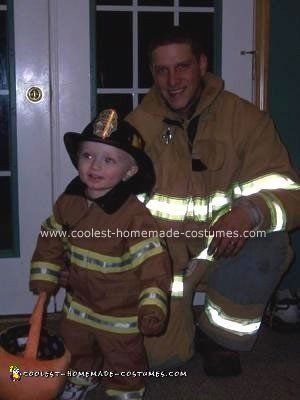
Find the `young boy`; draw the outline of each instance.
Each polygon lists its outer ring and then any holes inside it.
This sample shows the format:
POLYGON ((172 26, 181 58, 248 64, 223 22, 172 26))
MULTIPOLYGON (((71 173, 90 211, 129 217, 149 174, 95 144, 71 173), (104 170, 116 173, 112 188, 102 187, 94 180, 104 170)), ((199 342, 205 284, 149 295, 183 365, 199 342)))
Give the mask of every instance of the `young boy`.
POLYGON ((151 161, 143 151, 144 142, 138 132, 127 121, 118 121, 115 110, 105 110, 80 133, 69 132, 65 134, 64 141, 72 162, 80 174, 74 179, 55 203, 53 215, 44 222, 32 260, 30 286, 35 293, 45 290, 51 295, 57 290, 59 273, 67 261, 69 270, 69 285, 63 309, 64 313, 61 330, 66 346, 72 354, 72 375, 59 399, 84 399, 87 392, 94 388, 100 375, 107 397, 117 399, 142 399, 144 391, 144 380, 136 371, 145 371, 147 364, 143 343, 143 335, 157 335, 163 332, 166 322, 169 289, 171 280, 169 259, 157 236, 158 228, 152 216, 135 195, 142 192, 150 192, 154 182, 154 174, 151 161))

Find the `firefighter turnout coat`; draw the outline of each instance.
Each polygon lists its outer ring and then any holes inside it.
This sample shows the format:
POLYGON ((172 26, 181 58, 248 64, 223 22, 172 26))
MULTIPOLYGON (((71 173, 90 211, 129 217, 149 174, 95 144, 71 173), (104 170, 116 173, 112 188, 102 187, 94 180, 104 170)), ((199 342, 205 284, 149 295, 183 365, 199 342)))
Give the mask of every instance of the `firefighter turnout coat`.
MULTIPOLYGON (((229 211, 236 200, 246 197, 263 216, 263 224, 259 227, 269 233, 293 229, 300 225, 300 192, 299 177, 291 166, 287 152, 281 142, 270 117, 264 112, 260 111, 252 104, 225 90, 223 80, 208 72, 203 79, 203 91, 193 114, 189 120, 184 120, 166 106, 155 87, 150 90, 141 103, 127 118, 141 133, 146 143, 146 151, 152 160, 155 168, 157 178, 154 190, 150 197, 142 199, 147 207, 156 218, 162 229, 179 231, 176 237, 168 238, 168 246, 173 263, 174 273, 173 296, 179 296, 183 286, 178 285, 182 271, 191 256, 203 260, 213 260, 207 253, 209 240, 205 233, 212 223, 225 213, 229 211)), ((224 310, 220 298, 214 309, 220 315, 224 310)), ((166 349, 167 342, 160 347, 166 349)), ((235 314, 235 321, 240 318, 235 314)), ((181 358, 188 358, 182 354, 181 358)))

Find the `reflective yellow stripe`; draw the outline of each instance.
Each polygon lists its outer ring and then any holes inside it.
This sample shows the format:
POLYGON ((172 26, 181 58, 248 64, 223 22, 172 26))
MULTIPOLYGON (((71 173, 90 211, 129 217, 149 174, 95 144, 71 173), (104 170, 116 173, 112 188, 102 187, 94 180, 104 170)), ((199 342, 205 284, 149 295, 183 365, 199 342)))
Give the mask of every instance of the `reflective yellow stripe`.
MULTIPOLYGON (((50 231, 62 231, 63 229, 62 225, 58 224, 55 219, 54 215, 51 216, 42 223, 42 226, 45 230, 50 231)), ((65 250, 67 250, 68 246, 68 238, 63 236, 57 236, 57 238, 61 240, 63 244, 65 250)), ((48 236, 51 238, 55 238, 55 236, 48 236)))
POLYGON ((92 385, 92 377, 87 378, 87 377, 84 376, 85 372, 83 371, 78 371, 73 369, 69 369, 69 374, 70 376, 68 376, 68 382, 70 382, 76 385, 85 386, 87 387, 92 385), (71 375, 73 372, 74 374, 74 376, 71 375))
POLYGON ((135 267, 146 261, 149 258, 153 256, 161 253, 164 251, 161 244, 159 239, 157 238, 150 238, 142 241, 130 247, 130 251, 132 262, 132 263, 135 267))
POLYGON ((263 197, 266 203, 269 208, 271 216, 271 225, 267 232, 272 232, 277 231, 284 230, 286 226, 287 219, 285 210, 282 204, 278 198, 272 193, 261 192, 259 196, 263 197))
POLYGON ((38 280, 51 282, 55 284, 59 283, 58 282, 59 274, 61 267, 60 265, 46 262, 36 261, 38 262, 32 262, 31 265, 30 276, 30 280, 38 280))
POLYGON ((151 238, 142 241, 130 248, 129 251, 120 257, 114 257, 91 251, 70 244, 70 261, 79 267, 104 273, 115 273, 127 271, 136 268, 150 257, 163 252, 159 239, 151 238))
POLYGON ((55 218, 54 215, 52 215, 42 223, 42 226, 47 230, 57 231, 61 231, 63 226, 57 223, 55 218))
POLYGON ((145 203, 147 198, 147 195, 144 193, 140 193, 142 194, 139 194, 136 196, 140 202, 145 203))
POLYGON ((202 222, 208 221, 213 218, 223 207, 231 204, 233 200, 243 196, 248 196, 259 192, 263 190, 274 190, 278 189, 293 190, 300 190, 300 185, 295 182, 286 176, 279 174, 267 174, 261 177, 253 179, 247 182, 235 182, 228 191, 217 191, 205 197, 198 196, 181 198, 165 195, 155 192, 147 202, 146 195, 138 195, 140 201, 145 202, 146 207, 149 209, 152 215, 158 218, 176 221, 182 221, 186 219, 191 219, 202 222))
POLYGON ((198 256, 194 258, 199 259, 201 259, 211 261, 213 261, 213 255, 208 255, 208 247, 210 246, 208 246, 203 250, 202 250, 198 256))
POLYGON ((218 191, 208 197, 204 199, 199 197, 195 197, 192 199, 193 203, 193 207, 192 212, 190 210, 189 216, 194 218, 193 219, 197 221, 204 222, 209 220, 214 217, 216 213, 220 212, 223 208, 231 204, 232 200, 232 194, 231 190, 226 193, 218 191))
POLYGON ((120 317, 108 316, 93 312, 90 308, 84 306, 77 302, 73 300, 69 293, 66 297, 64 305, 63 310, 66 315, 68 319, 99 329, 110 332, 118 333, 123 334, 138 333, 137 316, 120 317))
POLYGON ((160 289, 156 287, 151 287, 142 291, 139 297, 139 307, 146 305, 155 305, 159 307, 163 312, 166 316, 167 312, 167 297, 165 293, 160 289))
POLYGON ((208 298, 205 305, 205 313, 212 324, 225 330, 231 333, 241 336, 248 335, 252 335, 256 334, 259 328, 262 320, 258 318, 254 319, 247 319, 235 318, 227 315, 222 311, 220 307, 215 304, 208 298))
POLYGON ((111 389, 108 389, 105 391, 108 397, 109 397, 113 400, 142 400, 145 389, 143 387, 142 389, 134 391, 123 391, 111 389))
POLYGON ((183 276, 182 274, 180 275, 174 275, 172 284, 171 289, 171 297, 183 297, 183 276))
POLYGON ((234 193, 235 197, 248 196, 257 193, 262 190, 274 190, 278 189, 291 190, 300 190, 300 185, 288 177, 282 174, 270 173, 247 182, 243 183, 236 183, 234 186, 234 193))
POLYGON ((62 241, 62 242, 64 250, 69 252, 69 242, 67 238, 63 237, 59 239, 62 241))
POLYGON ((159 218, 171 220, 180 221, 184 220, 187 213, 188 201, 185 199, 179 199, 173 198, 166 196, 156 194, 147 202, 146 207, 150 210, 151 214, 159 218))
MULTIPOLYGON (((213 217, 214 214, 226 205, 228 205, 231 201, 231 190, 227 193, 218 191, 211 195, 205 198, 197 197, 177 198, 159 194, 157 193, 153 195, 149 201, 145 204, 153 216, 163 219, 178 221, 182 221, 186 219, 192 219, 203 222, 208 220, 213 217)), ((138 198, 142 201, 145 197, 141 196, 138 198)))
MULTIPOLYGON (((209 261, 213 261, 214 259, 213 255, 209 255, 208 253, 208 249, 214 237, 213 235, 209 235, 207 238, 206 243, 206 247, 205 249, 201 251, 199 255, 194 258, 197 259, 201 259, 209 261)), ((210 226, 211 226, 217 222, 217 220, 230 211, 231 207, 230 205, 227 205, 220 210, 217 215, 211 223, 210 226)))

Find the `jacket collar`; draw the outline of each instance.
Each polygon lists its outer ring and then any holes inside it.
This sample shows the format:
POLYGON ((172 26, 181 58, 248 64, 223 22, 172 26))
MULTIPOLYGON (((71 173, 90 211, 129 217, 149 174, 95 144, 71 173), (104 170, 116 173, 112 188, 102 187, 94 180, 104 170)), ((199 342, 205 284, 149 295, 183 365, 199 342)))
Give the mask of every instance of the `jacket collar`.
POLYGON ((73 195, 82 197, 86 199, 91 200, 95 203, 101 208, 108 214, 112 214, 118 210, 127 200, 131 193, 130 187, 125 182, 121 182, 111 190, 103 196, 96 199, 89 199, 86 195, 85 191, 87 186, 80 180, 79 175, 68 184, 68 185, 64 193, 68 195, 73 195))
MULTIPOLYGON (((201 114, 209 108, 224 89, 224 81, 219 77, 211 73, 206 73, 203 79, 203 90, 194 112, 191 118, 192 119, 197 115, 201 114)), ((145 112, 150 112, 151 114, 155 114, 165 119, 176 121, 178 123, 182 124, 182 119, 176 113, 169 109, 161 97, 157 90, 155 86, 153 86, 148 93, 144 98, 140 106, 145 112)))

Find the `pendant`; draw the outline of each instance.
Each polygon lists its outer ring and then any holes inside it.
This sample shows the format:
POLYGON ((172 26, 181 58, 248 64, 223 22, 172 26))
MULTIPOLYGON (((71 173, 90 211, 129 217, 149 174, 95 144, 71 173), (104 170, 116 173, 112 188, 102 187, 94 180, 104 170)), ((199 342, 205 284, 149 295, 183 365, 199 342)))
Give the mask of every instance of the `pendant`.
POLYGON ((175 132, 174 128, 171 127, 167 127, 166 133, 162 135, 162 138, 166 144, 169 144, 171 141, 173 137, 175 132))

